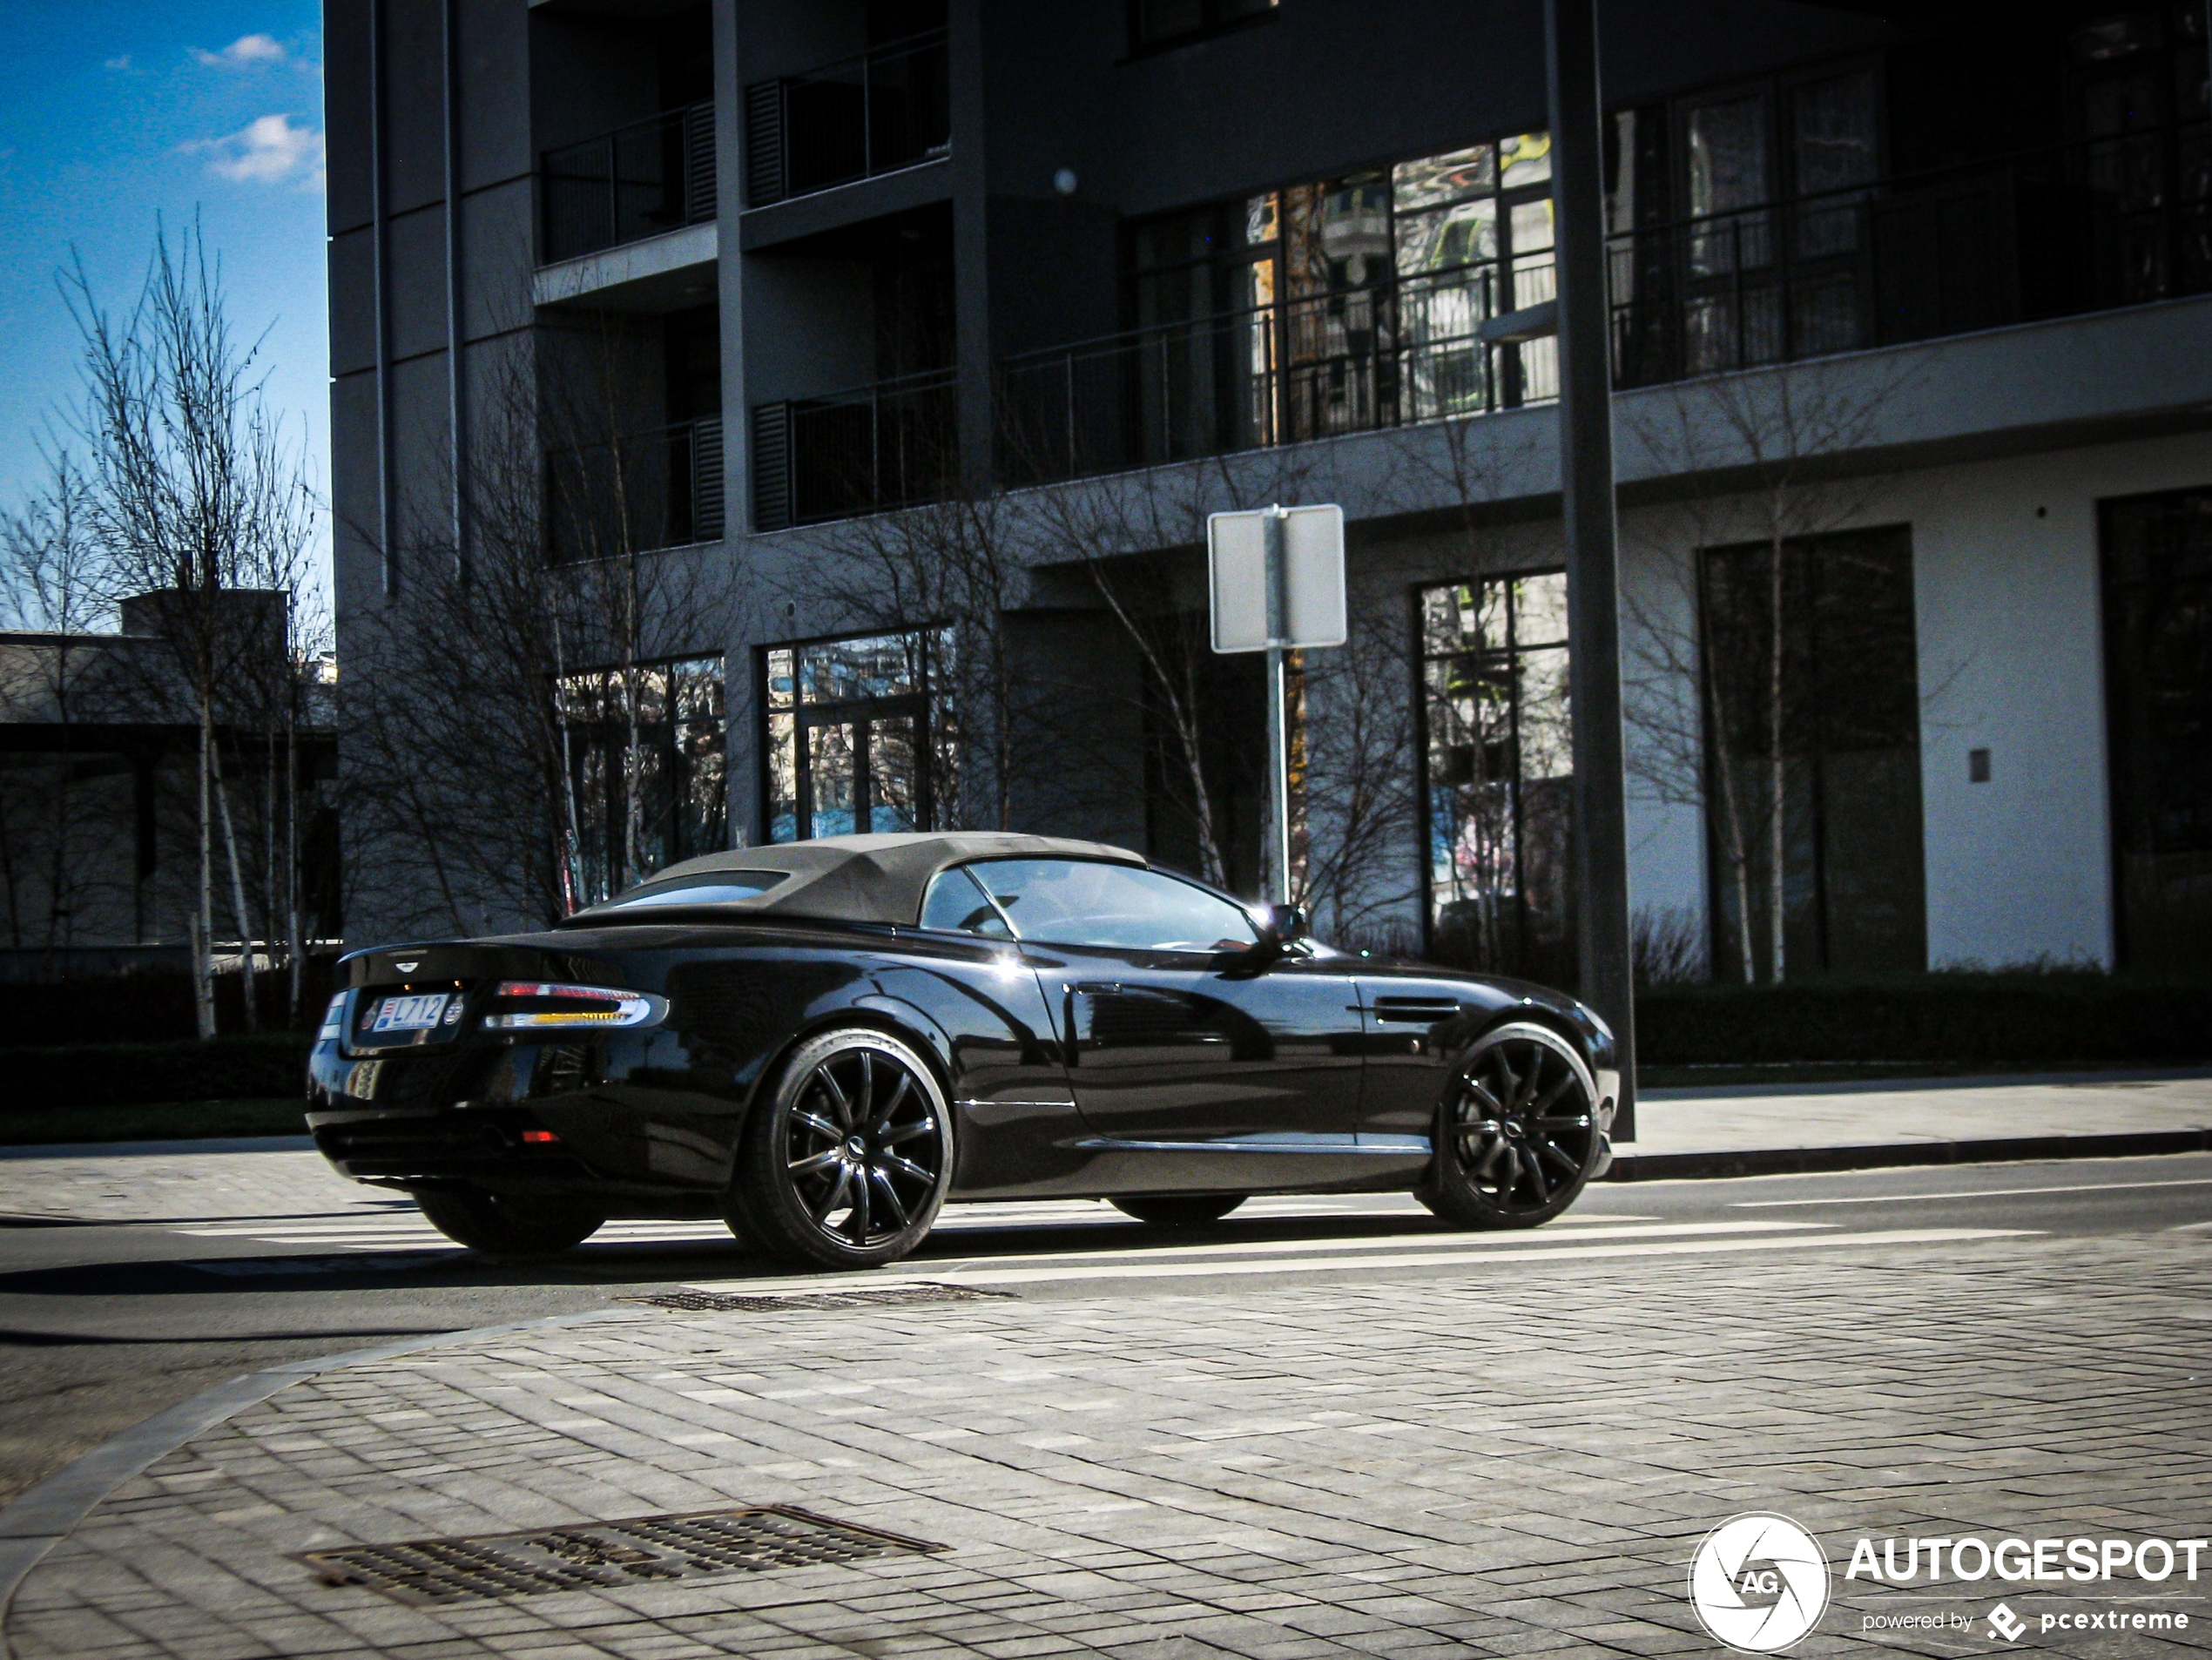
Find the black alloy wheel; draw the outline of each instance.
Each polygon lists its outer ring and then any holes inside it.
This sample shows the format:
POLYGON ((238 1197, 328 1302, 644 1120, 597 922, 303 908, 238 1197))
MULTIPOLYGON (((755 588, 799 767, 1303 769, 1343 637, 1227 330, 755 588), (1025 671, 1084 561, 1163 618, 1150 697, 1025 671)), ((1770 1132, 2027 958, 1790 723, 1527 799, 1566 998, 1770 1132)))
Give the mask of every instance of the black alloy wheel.
POLYGON ((1139 1221, 1157 1225, 1185 1227, 1204 1225, 1219 1220, 1243 1204, 1246 1196, 1239 1194, 1191 1194, 1116 1197, 1109 1200, 1115 1207, 1139 1221))
POLYGON ((925 1238, 943 1202, 952 1171, 951 1113, 932 1069, 907 1044, 873 1029, 850 1028, 823 1034, 798 1046, 747 1126, 733 1187, 731 1226, 740 1239, 800 1265, 848 1269, 880 1265, 905 1257, 925 1238))
POLYGON ((1548 1028, 1517 1021, 1494 1029, 1478 1040, 1463 1058, 1453 1087, 1440 1106, 1435 1160, 1417 1198, 1447 1223, 1471 1229, 1526 1228, 1544 1224, 1568 1208, 1586 1184, 1602 1143, 1595 1116, 1596 1084, 1586 1063, 1569 1042, 1548 1028))
POLYGON ((598 1230, 608 1218, 587 1202, 550 1196, 502 1193, 478 1188, 417 1188, 410 1191, 424 1217, 449 1238, 470 1249, 493 1256, 523 1257, 554 1254, 577 1245, 598 1230))

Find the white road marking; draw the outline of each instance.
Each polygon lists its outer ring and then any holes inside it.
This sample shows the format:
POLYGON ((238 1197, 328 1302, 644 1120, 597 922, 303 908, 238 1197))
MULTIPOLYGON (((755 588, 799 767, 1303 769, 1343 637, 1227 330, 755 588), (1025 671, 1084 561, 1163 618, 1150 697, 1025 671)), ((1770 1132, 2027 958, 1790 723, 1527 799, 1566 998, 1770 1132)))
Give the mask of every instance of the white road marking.
POLYGON ((1766 1208, 1819 1205, 1847 1205, 1975 1198, 1991 1197, 2099 1191, 2119 1191, 2146 1189, 2212 1185, 2212 1178, 2101 1184, 2084 1184, 1933 1192, 1919 1192, 1851 1197, 1830 1196, 1804 1198, 1732 1202, 1731 1208, 1766 1208))
MULTIPOLYGON (((411 1210, 334 1216, 326 1220, 285 1219, 257 1224, 246 1218, 177 1228, 178 1232, 201 1238, 251 1239, 284 1246, 347 1251, 377 1251, 430 1245, 456 1249, 417 1211, 411 1210)), ((933 1232, 933 1238, 978 1232, 1017 1233, 1069 1225, 1135 1232, 1144 1225, 1117 1211, 1103 1209, 1055 1217, 1039 1212, 1076 1210, 1069 1202, 1042 1201, 963 1207, 933 1232)), ((592 1236, 590 1244, 727 1244, 731 1235, 718 1218, 624 1220, 610 1222, 592 1236)), ((1429 1212, 1410 1205, 1403 1210, 1269 1204, 1240 1213, 1240 1220, 1342 1219, 1345 1217, 1429 1221, 1429 1212)), ((1311 1248, 1383 1249, 1405 1244, 1403 1237, 1372 1240, 1138 1247, 1116 1253, 1127 1256, 1180 1255, 1197 1251, 1293 1251, 1311 1248)), ((1636 1214, 1575 1215, 1571 1225, 1615 1230, 1656 1219, 1636 1214)), ((1055 1260, 1060 1253, 1048 1253, 1035 1259, 1055 1260)))
POLYGON ((2029 1237, 2040 1231, 2010 1229, 1932 1228, 1659 1240, 1622 1254, 1602 1244, 1474 1252, 1431 1252, 1360 1258, 1342 1255, 1267 1260, 1071 1264, 1029 1268, 952 1268, 897 1275, 879 1273, 821 1276, 797 1282, 791 1278, 691 1283, 688 1289, 718 1294, 779 1294, 802 1299, 809 1294, 857 1289, 887 1289, 934 1285, 988 1286, 1062 1281, 1288 1274, 1349 1269, 1364 1272, 1406 1267, 1468 1266, 1503 1261, 1607 1258, 1617 1263, 1647 1256, 1700 1253, 1732 1254, 1752 1251, 1844 1246, 1927 1245, 2029 1237))
MULTIPOLYGON (((1184 1259, 1318 1252, 1345 1253, 1420 1248, 1489 1252, 1540 1236, 1524 1231, 1481 1233, 1399 1235, 1382 1238, 1258 1241, 1223 1241, 1181 1245, 1042 1252, 954 1258, 949 1260, 981 1265, 1008 1265, 1098 1258, 1116 1261, 1163 1258, 1184 1259)), ((1547 1227, 1541 1237, 1551 1240, 1582 1240, 1814 1229, 1825 1225, 1802 1222, 1716 1221, 1589 1228, 1579 1226, 1579 1219, 1547 1227)))

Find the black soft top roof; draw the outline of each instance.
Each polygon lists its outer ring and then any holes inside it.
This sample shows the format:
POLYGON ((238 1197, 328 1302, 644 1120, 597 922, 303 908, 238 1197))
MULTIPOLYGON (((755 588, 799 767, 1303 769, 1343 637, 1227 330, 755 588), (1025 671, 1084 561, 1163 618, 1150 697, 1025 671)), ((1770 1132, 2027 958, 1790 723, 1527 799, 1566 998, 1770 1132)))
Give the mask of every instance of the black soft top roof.
POLYGON ((1127 849, 1084 840, 1005 833, 950 832, 850 835, 716 853, 668 867, 637 887, 563 920, 562 927, 590 927, 629 921, 662 921, 676 902, 630 913, 623 903, 629 897, 726 873, 779 873, 784 879, 756 894, 702 901, 696 908, 740 917, 790 917, 907 926, 917 924, 927 884, 943 869, 978 860, 1014 857, 1079 859, 1145 867, 1145 858, 1127 849))

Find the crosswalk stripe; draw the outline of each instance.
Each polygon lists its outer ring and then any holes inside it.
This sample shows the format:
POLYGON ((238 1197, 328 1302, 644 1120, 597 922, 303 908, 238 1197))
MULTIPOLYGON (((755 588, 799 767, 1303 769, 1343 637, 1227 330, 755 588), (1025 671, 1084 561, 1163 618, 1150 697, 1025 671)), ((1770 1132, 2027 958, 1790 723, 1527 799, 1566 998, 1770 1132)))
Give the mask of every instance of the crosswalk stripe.
POLYGON ((1491 1253, 1503 1247, 1539 1237, 1547 1241, 1608 1239, 1816 1230, 1824 1225, 1816 1223, 1730 1220, 1692 1223, 1654 1223, 1598 1228, 1581 1226, 1578 1218, 1546 1228, 1541 1236, 1521 1231, 1453 1235, 1430 1233, 1358 1238, 1208 1242, 1181 1245, 1028 1253, 957 1259, 961 1263, 990 1267, 1059 1263, 1090 1258, 1121 1261, 1164 1258, 1183 1259, 1307 1252, 1350 1253, 1422 1248, 1491 1253))
POLYGON ((690 1289, 721 1294, 782 1293, 936 1285, 986 1286, 1091 1279, 1157 1279, 1325 1272, 1333 1269, 1373 1270, 1422 1266, 1478 1266, 1501 1261, 1608 1258, 1617 1263, 1652 1256, 1700 1253, 1729 1254, 1766 1250, 1868 1245, 1908 1245, 2028 1237, 2041 1230, 1932 1228, 1846 1232, 1815 1232, 1648 1241, 1626 1252, 1602 1243, 1486 1252, 1426 1252, 1359 1258, 1342 1255, 1242 1261, 1096 1263, 1030 1268, 933 1269, 927 1273, 896 1276, 879 1273, 691 1283, 690 1289))

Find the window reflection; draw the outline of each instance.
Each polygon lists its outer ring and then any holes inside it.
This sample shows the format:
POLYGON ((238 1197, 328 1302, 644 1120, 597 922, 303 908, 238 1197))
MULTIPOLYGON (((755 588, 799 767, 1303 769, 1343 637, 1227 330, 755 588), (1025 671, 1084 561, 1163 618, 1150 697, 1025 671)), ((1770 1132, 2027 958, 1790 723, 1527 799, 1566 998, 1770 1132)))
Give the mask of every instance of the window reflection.
POLYGON ((764 653, 765 826, 767 840, 779 842, 833 835, 925 830, 940 823, 940 806, 957 799, 961 739, 958 712, 948 692, 951 630, 940 629, 774 647, 764 653))
POLYGON ((1499 577, 1429 588, 1420 596, 1432 950, 1446 961, 1567 984, 1575 977, 1571 852, 1572 728, 1564 575, 1549 573, 1499 577))
POLYGON ((570 840, 568 877, 575 906, 595 903, 638 882, 664 866, 728 846, 723 658, 714 657, 587 671, 563 677, 557 684, 556 705, 570 789, 570 840))
POLYGON ((1130 420, 1141 460, 1168 461, 1518 405, 1556 396, 1555 353, 1548 341, 1491 347, 1480 339, 1482 324, 1503 313, 1541 304, 1555 293, 1549 137, 1533 132, 1176 213, 1136 226, 1130 236, 1130 313, 1142 338, 1128 355, 1130 420))

